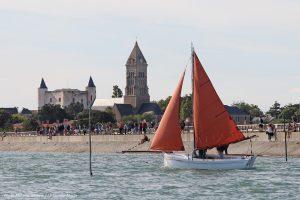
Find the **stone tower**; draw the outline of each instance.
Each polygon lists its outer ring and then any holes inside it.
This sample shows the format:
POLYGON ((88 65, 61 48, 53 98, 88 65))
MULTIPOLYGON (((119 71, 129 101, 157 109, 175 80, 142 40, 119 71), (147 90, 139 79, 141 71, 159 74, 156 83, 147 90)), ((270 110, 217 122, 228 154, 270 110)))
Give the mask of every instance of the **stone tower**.
POLYGON ((94 84, 92 77, 90 77, 88 85, 86 88, 87 94, 87 104, 88 108, 89 108, 96 98, 96 86, 94 84))
POLYGON ((126 66, 126 85, 124 99, 124 103, 127 104, 131 104, 134 108, 138 109, 142 103, 146 103, 150 102, 150 97, 148 92, 147 77, 147 67, 148 65, 139 47, 137 42, 136 41, 133 49, 127 61, 126 66))
POLYGON ((48 89, 43 78, 42 79, 40 85, 40 87, 38 89, 38 109, 40 110, 45 103, 45 94, 48 90, 48 89))

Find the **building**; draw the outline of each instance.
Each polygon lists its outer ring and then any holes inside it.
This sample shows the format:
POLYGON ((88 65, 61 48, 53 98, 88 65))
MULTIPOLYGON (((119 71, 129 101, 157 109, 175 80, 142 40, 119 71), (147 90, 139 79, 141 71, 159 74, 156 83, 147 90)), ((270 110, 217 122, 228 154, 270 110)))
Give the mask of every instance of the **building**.
POLYGON ((44 105, 48 104, 59 105, 63 108, 67 107, 68 106, 72 103, 76 103, 78 102, 83 104, 84 109, 87 109, 92 103, 95 100, 96 96, 96 87, 94 84, 92 77, 90 77, 88 84, 84 91, 81 91, 77 89, 59 89, 52 91, 48 91, 48 89, 43 78, 42 79, 40 85, 38 89, 38 109, 41 109, 44 105))
POLYGON ((250 115, 245 112, 237 107, 235 106, 230 106, 224 105, 226 109, 231 116, 232 118, 236 123, 238 125, 250 124, 251 121, 250 116, 250 115))
POLYGON ((123 98, 101 99, 96 99, 96 100, 93 106, 93 110, 104 110, 108 107, 112 107, 114 112, 116 116, 116 120, 119 121, 125 116, 137 114, 142 114, 146 112, 151 112, 157 116, 161 116, 162 112, 159 106, 155 103, 150 102, 150 98, 148 85, 147 78, 147 71, 148 65, 146 60, 137 42, 135 42, 134 46, 129 56, 125 65, 126 69, 126 73, 125 75, 126 81, 125 94, 123 98))
POLYGON ((130 55, 127 60, 126 65, 126 86, 125 90, 124 103, 127 104, 131 104, 133 108, 138 108, 144 103, 149 103, 150 101, 150 96, 148 91, 147 78, 147 69, 148 65, 147 62, 140 49, 137 42, 136 41, 133 49, 130 55))
POLYGON ((93 105, 92 109, 94 110, 105 111, 107 107, 113 108, 114 104, 124 104, 124 98, 122 97, 123 98, 119 98, 103 99, 96 99, 93 105))

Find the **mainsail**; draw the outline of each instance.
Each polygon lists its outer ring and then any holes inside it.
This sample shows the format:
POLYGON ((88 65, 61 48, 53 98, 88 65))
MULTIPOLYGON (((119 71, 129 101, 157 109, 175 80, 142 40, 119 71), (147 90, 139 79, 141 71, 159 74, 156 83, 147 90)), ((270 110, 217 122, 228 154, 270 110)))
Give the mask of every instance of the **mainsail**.
POLYGON ((225 145, 232 143, 238 142, 246 139, 242 133, 239 130, 224 106, 205 71, 196 54, 197 53, 193 53, 194 64, 193 69, 193 112, 194 124, 195 144, 195 148, 203 150, 225 145))
POLYGON ((173 94, 162 118, 158 128, 154 136, 153 140, 151 144, 150 149, 155 150, 159 150, 168 152, 173 151, 184 151, 184 148, 181 136, 180 119, 180 105, 181 91, 183 83, 185 72, 185 70, 181 77, 176 89, 173 94))

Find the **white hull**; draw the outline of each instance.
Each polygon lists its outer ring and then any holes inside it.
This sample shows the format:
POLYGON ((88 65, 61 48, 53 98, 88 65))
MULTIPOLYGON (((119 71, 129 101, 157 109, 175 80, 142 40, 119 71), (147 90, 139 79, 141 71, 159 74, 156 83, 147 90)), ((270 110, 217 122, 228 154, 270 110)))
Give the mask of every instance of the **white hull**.
POLYGON ((223 159, 219 159, 217 155, 213 156, 216 158, 212 159, 203 159, 193 158, 189 155, 181 154, 168 153, 164 153, 164 166, 169 168, 184 169, 191 169, 212 170, 220 170, 241 169, 252 169, 256 158, 256 156, 224 156, 224 158, 223 159))

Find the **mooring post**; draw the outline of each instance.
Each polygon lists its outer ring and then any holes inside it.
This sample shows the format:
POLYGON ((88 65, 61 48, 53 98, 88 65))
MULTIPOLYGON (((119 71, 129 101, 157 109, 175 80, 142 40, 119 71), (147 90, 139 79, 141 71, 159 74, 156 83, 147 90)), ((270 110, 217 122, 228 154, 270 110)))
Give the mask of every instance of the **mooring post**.
POLYGON ((285 141, 285 159, 287 163, 287 137, 286 126, 285 115, 284 118, 284 127, 285 141))
POLYGON ((91 162, 92 157, 92 153, 91 140, 91 105, 89 108, 89 162, 90 176, 93 176, 92 169, 92 160, 91 162))

